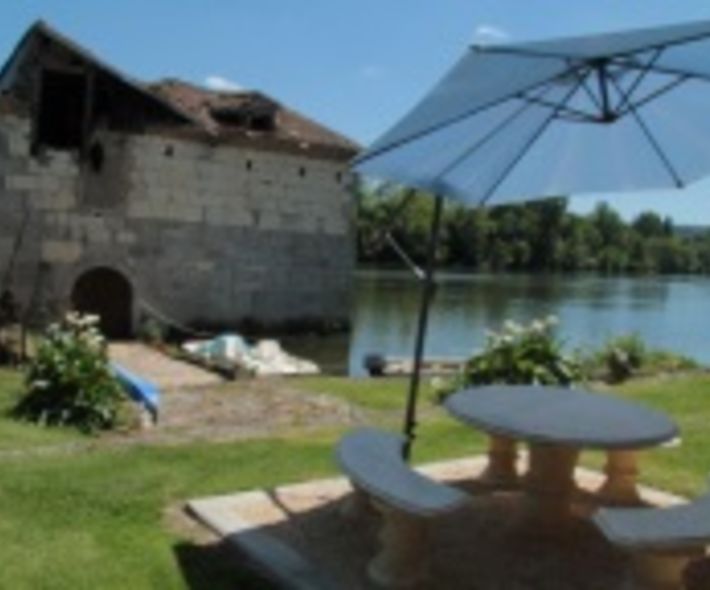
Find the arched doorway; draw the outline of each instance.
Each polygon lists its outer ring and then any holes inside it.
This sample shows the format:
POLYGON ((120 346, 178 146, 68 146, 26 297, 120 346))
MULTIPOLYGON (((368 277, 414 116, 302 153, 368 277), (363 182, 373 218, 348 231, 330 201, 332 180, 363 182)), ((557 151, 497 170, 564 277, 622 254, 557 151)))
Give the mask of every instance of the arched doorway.
POLYGON ((80 312, 99 315, 101 319, 100 325, 102 331, 108 338, 125 338, 131 336, 132 326, 133 290, 130 283, 120 272, 106 267, 101 267, 90 270, 81 275, 75 283, 72 294, 72 300, 73 308, 80 312))

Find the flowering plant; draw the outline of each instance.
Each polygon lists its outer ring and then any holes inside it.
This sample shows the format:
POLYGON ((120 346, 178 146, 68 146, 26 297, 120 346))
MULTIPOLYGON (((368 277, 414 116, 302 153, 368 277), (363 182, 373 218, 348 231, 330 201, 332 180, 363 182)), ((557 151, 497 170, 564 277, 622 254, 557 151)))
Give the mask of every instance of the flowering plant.
POLYGON ((532 321, 528 326, 511 321, 505 322, 500 332, 488 331, 485 349, 474 356, 465 364, 463 379, 464 385, 478 385, 498 383, 514 384, 568 385, 581 378, 581 368, 576 359, 565 354, 562 345, 555 336, 554 329, 557 324, 557 318, 550 316, 544 319, 532 321))
POLYGON ((49 326, 26 373, 26 393, 16 408, 17 415, 28 420, 49 425, 72 425, 87 433, 110 428, 116 423, 123 394, 109 367, 105 340, 98 328, 99 317, 70 312, 62 320, 49 326))

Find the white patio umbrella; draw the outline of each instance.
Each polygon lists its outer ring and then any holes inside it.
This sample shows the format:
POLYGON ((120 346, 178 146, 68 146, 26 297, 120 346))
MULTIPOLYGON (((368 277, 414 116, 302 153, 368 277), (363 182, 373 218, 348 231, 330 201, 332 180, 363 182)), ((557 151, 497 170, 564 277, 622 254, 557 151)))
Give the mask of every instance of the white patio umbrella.
POLYGON ((414 437, 416 404, 429 307, 433 290, 434 260, 444 196, 476 207, 527 201, 557 195, 681 188, 710 173, 710 21, 696 23, 523 44, 471 47, 445 77, 418 104, 355 161, 355 170, 366 176, 394 181, 436 195, 404 430, 408 440, 407 455, 414 437))

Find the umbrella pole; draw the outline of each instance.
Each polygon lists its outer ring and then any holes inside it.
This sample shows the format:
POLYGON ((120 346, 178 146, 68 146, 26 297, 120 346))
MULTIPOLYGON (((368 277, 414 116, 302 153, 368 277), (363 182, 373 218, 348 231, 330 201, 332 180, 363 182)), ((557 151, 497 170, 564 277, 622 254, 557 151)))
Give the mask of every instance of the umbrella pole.
POLYGON ((412 371, 410 380, 404 426, 405 444, 403 451, 404 458, 408 460, 411 454, 411 447, 415 439, 416 417, 416 406, 420 382, 420 376, 424 350, 430 305, 435 291, 434 275, 436 264, 436 250, 439 238, 443 205, 443 196, 437 194, 431 224, 427 253, 426 267, 423 281, 412 371))

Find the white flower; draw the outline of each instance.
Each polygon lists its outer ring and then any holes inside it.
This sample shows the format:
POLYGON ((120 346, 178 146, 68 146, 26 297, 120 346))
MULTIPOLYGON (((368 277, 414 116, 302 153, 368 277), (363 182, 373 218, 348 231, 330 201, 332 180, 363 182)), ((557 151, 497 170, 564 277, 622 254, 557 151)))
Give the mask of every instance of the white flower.
POLYGON ((546 323, 544 321, 538 320, 534 320, 530 325, 530 330, 535 333, 544 333, 547 327, 546 323))

